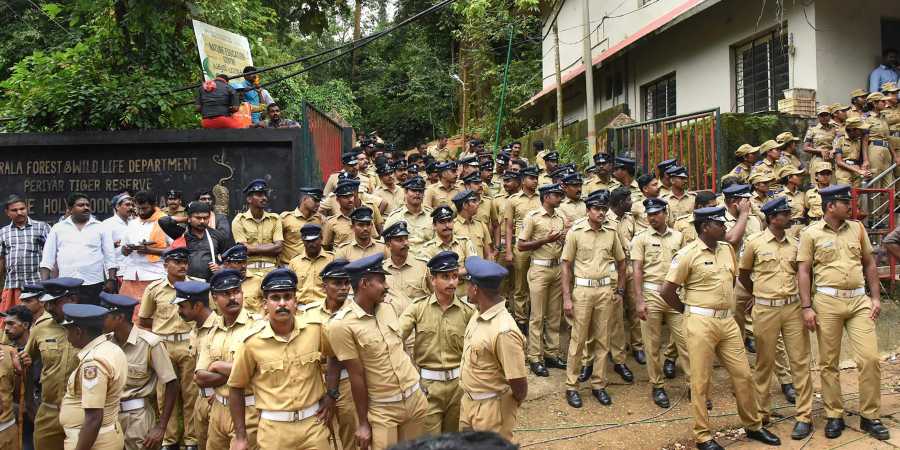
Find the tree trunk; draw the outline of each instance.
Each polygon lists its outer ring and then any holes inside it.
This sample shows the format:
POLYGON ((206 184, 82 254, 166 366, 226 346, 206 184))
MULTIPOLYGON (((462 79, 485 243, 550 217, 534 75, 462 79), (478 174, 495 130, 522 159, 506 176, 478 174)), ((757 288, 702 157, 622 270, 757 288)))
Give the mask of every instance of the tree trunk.
MULTIPOLYGON (((363 0, 355 0, 354 23, 353 40, 356 41, 361 38, 361 16, 363 5, 363 0)), ((358 54, 354 44, 354 49, 351 55, 351 80, 355 79, 358 59, 358 54)))
POLYGON ((556 119, 557 129, 557 141, 561 139, 563 134, 563 122, 564 118, 563 101, 563 89, 561 77, 560 50, 559 45, 558 24, 554 21, 552 28, 554 38, 555 74, 555 80, 557 85, 556 92, 556 109, 557 115, 556 119))

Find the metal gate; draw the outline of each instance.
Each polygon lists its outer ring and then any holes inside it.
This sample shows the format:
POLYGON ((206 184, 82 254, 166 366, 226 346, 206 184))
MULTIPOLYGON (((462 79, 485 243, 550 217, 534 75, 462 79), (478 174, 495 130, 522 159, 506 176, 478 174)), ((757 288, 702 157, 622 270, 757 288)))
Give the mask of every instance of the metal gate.
POLYGON ((690 190, 709 190, 716 191, 719 173, 724 161, 718 151, 721 147, 720 112, 718 108, 689 114, 668 117, 607 129, 607 150, 609 154, 623 155, 634 158, 645 173, 656 170, 656 164, 666 159, 675 158, 689 170, 690 190))
POLYGON ((325 182, 329 174, 340 171, 342 167, 341 162, 341 155, 345 148, 345 130, 341 125, 309 103, 303 102, 303 122, 304 137, 308 148, 312 148, 315 153, 318 164, 312 160, 304 162, 302 170, 319 171, 319 177, 325 182))

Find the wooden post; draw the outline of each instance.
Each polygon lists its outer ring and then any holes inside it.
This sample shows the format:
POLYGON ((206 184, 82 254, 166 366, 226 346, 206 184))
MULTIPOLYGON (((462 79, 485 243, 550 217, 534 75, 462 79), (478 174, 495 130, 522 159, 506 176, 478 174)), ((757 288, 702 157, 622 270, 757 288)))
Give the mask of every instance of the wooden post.
POLYGON ((563 106, 563 89, 561 75, 560 53, 559 42, 558 24, 555 20, 552 25, 552 30, 554 38, 555 73, 555 79, 557 87, 556 92, 556 107, 557 115, 556 119, 557 129, 557 140, 562 139, 564 115, 563 106))
POLYGON ((589 147, 590 155, 597 154, 597 145, 595 119, 595 108, 594 99, 592 53, 589 7, 589 0, 582 1, 583 9, 583 28, 584 32, 583 47, 583 60, 585 77, 587 126, 587 136, 589 147))

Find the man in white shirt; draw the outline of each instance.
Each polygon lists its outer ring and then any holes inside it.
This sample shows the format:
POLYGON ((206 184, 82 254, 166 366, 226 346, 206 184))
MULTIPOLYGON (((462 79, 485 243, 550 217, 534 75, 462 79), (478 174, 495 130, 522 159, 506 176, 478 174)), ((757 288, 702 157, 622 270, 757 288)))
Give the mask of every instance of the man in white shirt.
POLYGON ((102 223, 91 215, 90 201, 85 193, 72 193, 66 198, 70 215, 52 227, 47 239, 40 264, 40 275, 42 280, 50 279, 53 268, 58 269, 58 277, 69 277, 81 279, 83 283, 79 290, 79 303, 99 304, 99 293, 104 289, 114 294, 117 290, 117 262, 114 254, 115 250, 110 234, 105 232, 102 223))
POLYGON ((112 199, 111 204, 113 208, 113 215, 102 221, 105 232, 109 233, 115 249, 115 259, 119 268, 120 275, 123 256, 121 252, 122 241, 128 226, 129 221, 133 218, 134 206, 132 197, 126 193, 116 195, 112 199))
MULTIPOLYGON (((121 278, 120 294, 140 301, 148 285, 154 281, 163 278, 166 274, 161 256, 164 251, 172 241, 158 226, 158 219, 166 215, 155 205, 155 197, 152 193, 145 191, 135 193, 134 200, 135 208, 137 215, 129 223, 118 251, 121 256, 118 273, 121 278)), ((139 305, 135 308, 134 315, 135 319, 139 311, 139 305)))

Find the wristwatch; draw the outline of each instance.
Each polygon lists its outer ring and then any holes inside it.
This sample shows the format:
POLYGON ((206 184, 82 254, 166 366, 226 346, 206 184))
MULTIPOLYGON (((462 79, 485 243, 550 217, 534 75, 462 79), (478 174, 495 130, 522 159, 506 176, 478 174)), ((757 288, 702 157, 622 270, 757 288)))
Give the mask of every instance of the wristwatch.
POLYGON ((340 393, 338 389, 336 388, 332 388, 334 389, 327 389, 326 394, 330 397, 336 400, 340 397, 340 393))

